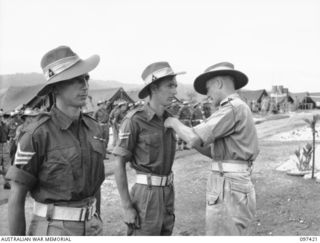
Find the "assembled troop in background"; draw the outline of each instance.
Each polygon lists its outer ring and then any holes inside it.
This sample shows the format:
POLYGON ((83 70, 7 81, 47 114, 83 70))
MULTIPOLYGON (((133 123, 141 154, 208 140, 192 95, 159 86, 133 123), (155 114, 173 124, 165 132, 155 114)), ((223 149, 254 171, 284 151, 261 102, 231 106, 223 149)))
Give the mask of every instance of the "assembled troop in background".
POLYGON ((94 114, 94 118, 97 120, 103 131, 103 137, 105 140, 105 147, 107 151, 109 139, 109 130, 110 106, 110 101, 100 101, 96 104, 98 105, 98 109, 94 114))
MULTIPOLYGON (((193 127, 199 124, 209 117, 210 117, 214 109, 211 102, 205 102, 203 103, 201 102, 191 105, 189 101, 185 101, 181 102, 180 100, 173 100, 172 104, 166 109, 173 115, 173 116, 178 118, 182 123, 189 127, 193 127)), ((181 150, 188 149, 185 142, 179 138, 177 140, 178 147, 177 145, 177 150, 181 150)))
MULTIPOLYGON (((188 101, 183 101, 183 105, 180 109, 177 115, 178 119, 185 125, 189 127, 191 127, 192 111, 190 105, 188 101)), ((186 142, 184 142, 180 137, 178 140, 178 150, 181 150, 188 149, 186 142)))
MULTIPOLYGON (((4 121, 3 115, 4 115, 3 111, 0 111, 0 149, 1 157, 0 166, 1 170, 0 171, 3 176, 5 175, 7 171, 10 164, 9 159, 7 146, 9 144, 7 143, 9 138, 9 127, 4 121)), ((10 189, 10 185, 7 180, 6 182, 5 180, 4 189, 10 189)))
POLYGON ((196 103, 193 107, 192 115, 191 119, 191 123, 192 127, 193 127, 200 124, 204 119, 204 113, 201 107, 201 104, 200 103, 196 103))
POLYGON ((126 114, 128 107, 128 105, 126 101, 119 101, 119 102, 114 108, 111 112, 110 117, 110 122, 112 126, 113 134, 113 148, 116 144, 119 136, 119 128, 122 121, 126 114))
MULTIPOLYGON (((13 161, 17 146, 16 145, 18 139, 20 135, 28 124, 31 123, 33 117, 39 114, 38 112, 29 108, 21 108, 23 109, 10 112, 3 112, 3 110, 0 110, 0 158, 1 156, 0 163, 0 174, 4 177, 13 161)), ((7 179, 5 179, 4 189, 10 189, 10 185, 7 179)))

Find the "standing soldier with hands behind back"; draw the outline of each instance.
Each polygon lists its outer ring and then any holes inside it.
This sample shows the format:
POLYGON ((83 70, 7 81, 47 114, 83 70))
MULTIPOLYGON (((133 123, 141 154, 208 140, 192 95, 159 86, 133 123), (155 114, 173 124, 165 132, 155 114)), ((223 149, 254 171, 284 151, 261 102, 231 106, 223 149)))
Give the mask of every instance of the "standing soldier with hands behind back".
POLYGON ((99 108, 94 114, 94 118, 98 121, 103 131, 103 137, 106 141, 105 142, 105 146, 106 150, 107 150, 109 139, 109 113, 107 109, 108 105, 110 105, 110 102, 108 101, 99 101, 97 104, 99 108))
POLYGON ((50 112, 39 115, 37 120, 27 127, 18 142, 14 164, 9 170, 7 176, 11 181, 12 188, 8 203, 9 223, 9 230, 12 235, 26 235, 26 226, 24 206, 27 193, 29 190, 34 202, 33 215, 29 230, 29 235, 102 235, 102 222, 100 218, 100 187, 105 178, 103 161, 105 154, 104 141, 101 128, 93 118, 81 112, 81 108, 85 105, 88 94, 88 88, 89 72, 97 66, 100 60, 99 56, 94 55, 84 61, 67 46, 61 46, 46 53, 42 59, 41 64, 47 82, 39 92, 39 95, 50 94, 55 95, 55 103, 50 112))
POLYGON ((217 111, 211 115, 209 119, 193 128, 190 128, 182 124, 178 119, 172 118, 168 118, 165 122, 165 126, 174 129, 181 138, 202 153, 212 159, 211 172, 208 179, 207 190, 206 221, 206 235, 243 235, 247 234, 247 230, 254 217, 256 204, 255 191, 254 187, 251 181, 252 163, 256 158, 259 152, 257 135, 250 109, 240 98, 236 91, 247 84, 248 80, 247 76, 243 73, 234 69, 234 67, 231 63, 225 62, 211 66, 201 75, 195 80, 194 85, 195 90, 201 94, 210 96, 213 100, 214 104, 219 107, 217 111))
POLYGON ((164 122, 166 118, 171 116, 165 109, 172 101, 176 94, 176 86, 177 88, 176 76, 180 73, 174 73, 170 66, 167 62, 157 62, 148 66, 141 75, 146 84, 144 88, 139 92, 139 98, 143 99, 149 96, 151 100, 143 106, 128 113, 121 126, 119 136, 119 140, 113 152, 117 156, 116 163, 115 176, 124 212, 124 221, 128 226, 128 235, 171 235, 174 225, 175 220, 174 211, 174 192, 172 168, 175 152, 175 134, 173 130, 164 127, 164 122), (129 194, 126 170, 126 162, 131 162, 132 167, 136 170, 136 181, 129 194))

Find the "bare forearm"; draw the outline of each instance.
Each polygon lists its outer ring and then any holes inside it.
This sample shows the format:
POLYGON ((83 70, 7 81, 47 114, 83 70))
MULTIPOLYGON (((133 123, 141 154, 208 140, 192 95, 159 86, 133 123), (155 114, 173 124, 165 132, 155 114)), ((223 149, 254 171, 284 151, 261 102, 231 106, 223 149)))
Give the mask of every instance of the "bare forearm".
POLYGON ((193 146, 197 151, 206 156, 210 158, 212 158, 211 151, 211 150, 210 146, 208 146, 204 147, 198 144, 197 144, 193 146))
POLYGON ((197 134, 193 131, 193 129, 187 126, 182 123, 177 119, 172 119, 170 124, 172 128, 173 128, 180 138, 186 142, 187 142, 190 147, 194 147, 200 145, 201 140, 197 134))
POLYGON ((127 178, 125 163, 121 157, 117 157, 116 163, 115 174, 115 178, 117 186, 120 196, 123 208, 127 208, 131 206, 132 204, 129 192, 127 178))

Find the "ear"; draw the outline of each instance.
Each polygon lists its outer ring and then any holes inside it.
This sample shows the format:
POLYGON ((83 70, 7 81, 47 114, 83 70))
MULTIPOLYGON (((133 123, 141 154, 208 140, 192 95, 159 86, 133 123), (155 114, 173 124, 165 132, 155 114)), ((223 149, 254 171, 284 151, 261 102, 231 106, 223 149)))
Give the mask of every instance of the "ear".
POLYGON ((52 93, 55 95, 59 94, 59 87, 58 86, 54 86, 53 88, 52 86, 52 93))
POLYGON ((223 84, 223 79, 219 77, 216 79, 216 86, 218 89, 222 89, 224 82, 223 84))
POLYGON ((155 93, 158 87, 154 84, 151 84, 149 88, 150 90, 150 94, 155 93))

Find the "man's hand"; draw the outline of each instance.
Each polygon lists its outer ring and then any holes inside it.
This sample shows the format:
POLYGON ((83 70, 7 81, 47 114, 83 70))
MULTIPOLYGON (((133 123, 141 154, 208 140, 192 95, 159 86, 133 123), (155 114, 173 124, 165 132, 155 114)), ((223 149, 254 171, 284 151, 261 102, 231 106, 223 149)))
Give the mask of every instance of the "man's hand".
POLYGON ((200 143, 201 143, 201 141, 198 135, 194 133, 193 129, 183 124, 179 119, 173 117, 169 117, 165 120, 164 125, 165 127, 174 129, 177 134, 181 139, 187 143, 189 148, 191 148, 195 146, 200 143))
POLYGON ((134 207, 130 206, 130 207, 124 209, 124 220, 125 224, 127 224, 129 228, 138 229, 140 228, 140 221, 139 216, 137 211, 134 207))
POLYGON ((164 127, 169 128, 173 128, 173 125, 176 120, 178 120, 178 119, 173 117, 168 117, 165 121, 164 123, 164 127))

